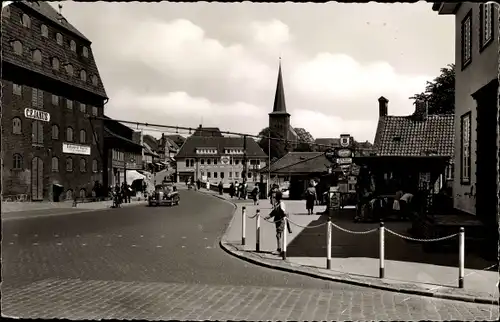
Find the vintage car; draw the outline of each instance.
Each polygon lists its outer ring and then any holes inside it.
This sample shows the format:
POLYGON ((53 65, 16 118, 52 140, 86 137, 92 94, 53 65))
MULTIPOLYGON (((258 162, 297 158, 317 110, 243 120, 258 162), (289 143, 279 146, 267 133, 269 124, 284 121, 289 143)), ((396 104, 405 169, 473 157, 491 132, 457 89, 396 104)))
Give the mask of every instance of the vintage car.
POLYGON ((179 205, 180 197, 178 192, 176 186, 171 183, 163 183, 155 186, 155 191, 149 196, 148 201, 148 205, 151 206, 170 205, 168 206, 179 205))

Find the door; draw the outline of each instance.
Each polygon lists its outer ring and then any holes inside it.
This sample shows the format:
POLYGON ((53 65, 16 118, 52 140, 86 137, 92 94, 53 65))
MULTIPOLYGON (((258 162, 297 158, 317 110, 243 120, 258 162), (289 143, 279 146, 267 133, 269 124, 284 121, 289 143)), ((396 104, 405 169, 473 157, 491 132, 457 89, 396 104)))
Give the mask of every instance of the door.
POLYGON ((31 193, 32 197, 31 197, 33 201, 38 201, 43 200, 43 161, 38 157, 34 157, 32 160, 31 183, 31 193))

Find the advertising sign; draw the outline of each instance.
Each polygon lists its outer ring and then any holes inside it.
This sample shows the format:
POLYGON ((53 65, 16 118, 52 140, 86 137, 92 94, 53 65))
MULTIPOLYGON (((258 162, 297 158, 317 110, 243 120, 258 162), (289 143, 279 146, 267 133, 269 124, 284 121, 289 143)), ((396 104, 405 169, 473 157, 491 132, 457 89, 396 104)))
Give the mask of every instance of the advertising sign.
POLYGON ((330 149, 326 151, 324 155, 325 155, 326 159, 333 163, 334 161, 335 163, 335 150, 331 149, 330 149))
POLYGON ((352 158, 339 158, 338 157, 337 162, 342 165, 343 164, 351 164, 352 162, 352 158))
POLYGON ((351 150, 347 149, 341 149, 337 151, 337 156, 340 158, 349 158, 353 155, 352 154, 351 150))
POLYGON ((29 108, 25 108, 24 113, 25 117, 27 118, 41 121, 48 122, 50 121, 50 114, 46 112, 29 108))
POLYGON ((86 155, 90 155, 91 153, 91 147, 86 145, 75 144, 69 143, 63 143, 63 153, 70 154, 86 155))

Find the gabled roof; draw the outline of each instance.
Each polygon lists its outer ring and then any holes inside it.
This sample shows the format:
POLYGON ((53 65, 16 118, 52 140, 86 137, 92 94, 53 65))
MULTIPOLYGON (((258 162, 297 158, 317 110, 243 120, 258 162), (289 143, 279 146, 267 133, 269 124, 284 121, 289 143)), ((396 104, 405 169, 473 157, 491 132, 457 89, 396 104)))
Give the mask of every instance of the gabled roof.
MULTIPOLYGON (((277 162, 272 163, 270 169, 271 173, 321 173, 329 171, 327 167, 331 165, 331 163, 325 156, 323 152, 289 152, 284 156, 276 161, 277 162)), ((268 167, 266 167, 261 170, 261 172, 269 172, 268 167)))
POLYGON ((287 114, 284 90, 281 67, 281 61, 280 59, 279 67, 277 83, 274 102, 273 108, 273 112, 269 114, 287 114))
MULTIPOLYGON (((200 156, 196 152, 196 148, 208 148, 217 149, 218 155, 224 154, 224 148, 243 148, 243 138, 239 137, 213 137, 193 136, 189 136, 180 149, 175 158, 198 157, 200 156)), ((267 158, 267 156, 255 140, 251 138, 247 138, 246 141, 247 157, 258 157, 267 158)))
POLYGON ((453 157, 454 151, 454 115, 429 115, 423 120, 417 120, 411 116, 383 116, 379 118, 374 146, 377 156, 418 156, 431 154, 432 155, 453 157))

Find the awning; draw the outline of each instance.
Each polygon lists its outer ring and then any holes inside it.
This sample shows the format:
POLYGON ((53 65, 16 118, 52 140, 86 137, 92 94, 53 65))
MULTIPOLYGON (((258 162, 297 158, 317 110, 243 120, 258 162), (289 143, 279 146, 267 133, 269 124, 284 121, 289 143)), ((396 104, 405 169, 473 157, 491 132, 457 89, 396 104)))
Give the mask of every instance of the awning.
MULTIPOLYGON (((132 184, 132 182, 136 180, 144 179, 147 177, 135 170, 127 170, 126 173, 126 180, 128 184, 132 184)), ((121 171, 120 173, 121 179, 123 179, 123 175, 121 171)))

